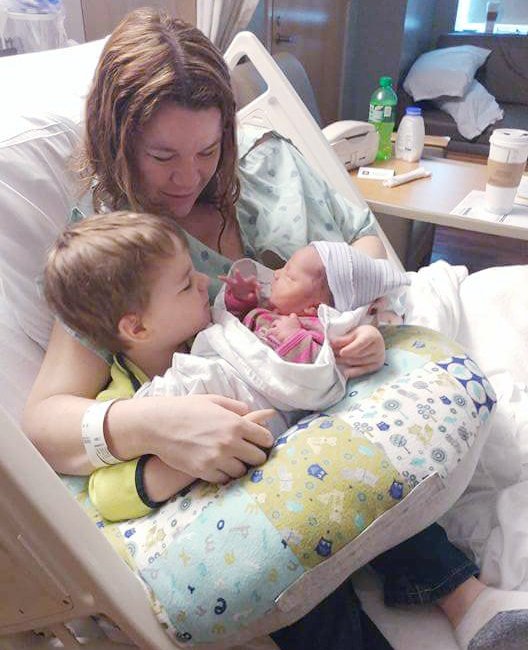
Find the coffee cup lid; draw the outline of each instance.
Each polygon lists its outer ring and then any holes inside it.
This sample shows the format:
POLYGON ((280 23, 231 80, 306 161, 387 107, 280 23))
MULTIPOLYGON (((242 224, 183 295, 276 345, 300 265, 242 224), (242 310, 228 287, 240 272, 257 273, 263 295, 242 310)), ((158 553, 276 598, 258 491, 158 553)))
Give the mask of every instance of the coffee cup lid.
POLYGON ((504 128, 502 129, 495 129, 492 133, 489 140, 491 144, 508 147, 511 146, 515 147, 518 146, 528 146, 528 131, 517 129, 510 129, 504 128))

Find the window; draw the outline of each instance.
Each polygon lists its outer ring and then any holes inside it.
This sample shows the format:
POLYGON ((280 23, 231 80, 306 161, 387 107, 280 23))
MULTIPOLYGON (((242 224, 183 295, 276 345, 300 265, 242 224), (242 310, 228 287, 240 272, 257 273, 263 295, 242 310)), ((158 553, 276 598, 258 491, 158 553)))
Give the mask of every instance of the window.
MULTIPOLYGON (((498 5, 498 14, 494 29, 494 33, 513 33, 528 34, 528 4, 527 0, 502 0, 499 2, 492 3, 498 5)), ((490 4, 488 0, 459 0, 455 27, 455 31, 469 31, 484 32, 486 24, 487 5, 490 4)))

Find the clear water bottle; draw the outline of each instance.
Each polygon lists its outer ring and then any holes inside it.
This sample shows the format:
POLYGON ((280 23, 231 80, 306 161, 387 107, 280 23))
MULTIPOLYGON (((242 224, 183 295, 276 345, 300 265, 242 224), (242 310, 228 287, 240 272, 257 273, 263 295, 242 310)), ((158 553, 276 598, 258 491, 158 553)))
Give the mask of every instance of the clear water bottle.
POLYGON ((386 160, 391 158, 392 154, 392 149, 391 136, 394 128, 397 100, 397 96, 392 86, 392 78, 388 76, 382 76, 379 80, 379 87, 371 96, 368 121, 374 125, 379 135, 379 143, 376 160, 386 160))
POLYGON ((402 119, 399 126, 396 139, 395 150, 396 158, 406 161, 413 162, 420 160, 424 146, 425 132, 424 121, 419 107, 411 106, 406 109, 406 114, 402 119))

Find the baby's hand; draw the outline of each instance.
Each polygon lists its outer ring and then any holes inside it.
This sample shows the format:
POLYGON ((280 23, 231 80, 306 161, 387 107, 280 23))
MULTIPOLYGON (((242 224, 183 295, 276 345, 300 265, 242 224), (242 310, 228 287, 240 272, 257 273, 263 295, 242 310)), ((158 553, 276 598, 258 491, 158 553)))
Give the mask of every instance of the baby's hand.
POLYGON ((291 314, 288 316, 281 316, 275 320, 269 329, 269 334, 282 343, 301 328, 301 323, 296 314, 291 314))
POLYGON ((227 276, 221 275, 217 277, 226 284, 231 293, 237 300, 244 301, 258 301, 260 294, 260 288, 256 276, 243 277, 239 269, 236 269, 232 276, 227 276))

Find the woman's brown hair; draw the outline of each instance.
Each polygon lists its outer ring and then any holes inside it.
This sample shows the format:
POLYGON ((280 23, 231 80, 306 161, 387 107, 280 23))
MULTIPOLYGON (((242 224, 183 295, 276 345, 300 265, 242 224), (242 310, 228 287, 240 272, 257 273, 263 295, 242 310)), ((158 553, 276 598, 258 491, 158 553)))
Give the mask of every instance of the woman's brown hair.
POLYGON ((221 54, 200 30, 163 12, 148 7, 129 13, 112 33, 102 52, 86 104, 86 131, 80 159, 80 175, 93 190, 94 211, 100 212, 104 206, 113 210, 124 209, 140 210, 147 209, 137 192, 138 184, 135 177, 135 145, 138 133, 164 102, 171 101, 184 108, 199 110, 215 107, 221 111, 222 129, 221 155, 215 174, 202 193, 200 200, 211 204, 219 209, 224 219, 234 216, 234 206, 239 194, 239 183, 235 169, 237 157, 235 129, 235 105, 228 68, 221 54))

